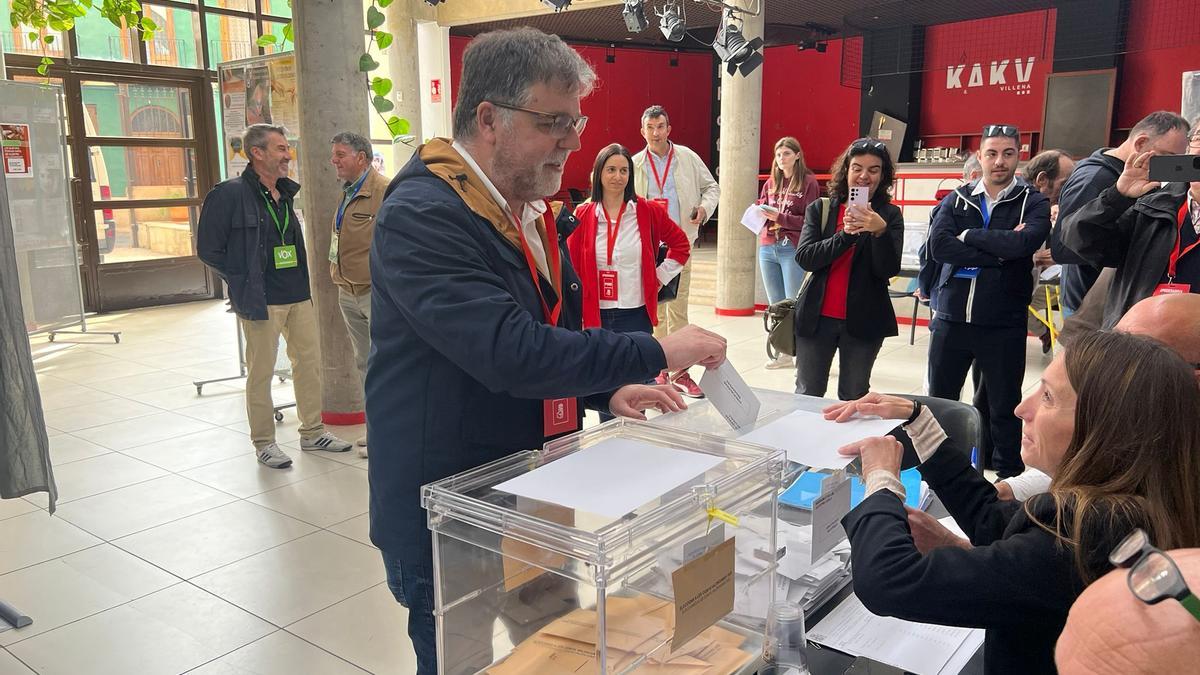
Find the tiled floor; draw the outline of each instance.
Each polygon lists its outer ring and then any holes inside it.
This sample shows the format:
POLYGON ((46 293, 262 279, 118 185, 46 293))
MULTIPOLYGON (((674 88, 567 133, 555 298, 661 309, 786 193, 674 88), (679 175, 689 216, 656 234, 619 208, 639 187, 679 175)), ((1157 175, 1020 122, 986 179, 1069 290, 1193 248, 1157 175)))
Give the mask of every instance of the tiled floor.
MULTIPOLYGON (((277 436, 296 461, 291 470, 271 470, 258 465, 250 448, 240 381, 208 385, 199 397, 191 381, 237 374, 236 345, 231 317, 217 301, 101 316, 93 324, 123 331, 120 345, 100 336, 55 343, 34 339, 34 350, 60 494, 59 511, 49 518, 42 495, 0 502, 0 597, 35 618, 32 627, 0 632, 0 675, 114 673, 119 675, 273 673, 285 674, 410 673, 416 669, 405 631, 405 611, 390 597, 378 555, 368 542, 366 461, 355 456, 300 452, 295 415, 287 410, 277 436)), ((752 386, 792 391, 794 372, 766 370, 761 317, 716 317, 709 307, 692 307, 692 320, 728 338, 730 358, 752 386)), ((920 393, 926 364, 927 332, 920 328, 916 346, 907 345, 907 334, 887 341, 874 369, 875 390, 920 393)), ((1033 385, 1045 364, 1036 341, 1030 339, 1026 388, 1033 385)), ((361 436, 362 427, 331 429, 348 440, 361 436)), ((277 387, 277 402, 291 401, 290 384, 277 387)))

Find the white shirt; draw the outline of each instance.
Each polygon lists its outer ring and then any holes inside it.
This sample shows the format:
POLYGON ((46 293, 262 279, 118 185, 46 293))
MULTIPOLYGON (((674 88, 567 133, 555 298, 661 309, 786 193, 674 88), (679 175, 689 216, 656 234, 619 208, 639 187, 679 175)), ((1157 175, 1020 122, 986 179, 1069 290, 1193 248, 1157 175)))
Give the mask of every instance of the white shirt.
MULTIPOLYGON (((537 265, 539 272, 549 280, 550 275, 547 262, 545 247, 540 233, 537 228, 537 223, 546 210, 545 202, 539 201, 534 203, 526 203, 521 216, 521 226, 527 243, 537 265)), ((483 183, 491 195, 496 204, 500 206, 510 220, 515 220, 506 200, 499 192, 468 151, 457 140, 452 143, 452 147, 460 154, 483 183)))
MULTIPOLYGON (((599 300, 600 309, 631 309, 645 306, 645 299, 641 269, 642 261, 642 242, 637 220, 636 202, 631 200, 627 203, 617 228, 617 234, 613 252, 613 264, 608 266, 608 223, 603 207, 598 203, 596 207, 597 225, 596 250, 597 270, 616 269, 618 300, 599 300)), ((655 271, 660 284, 666 284, 678 274, 683 266, 677 261, 667 258, 655 271)), ((610 217, 617 218, 617 213, 608 213, 610 217)))
POLYGON ((988 195, 985 184, 985 181, 981 178, 976 181, 974 189, 972 191, 972 196, 979 195, 983 195, 983 200, 988 207, 990 213, 990 204, 1004 200, 1019 184, 1015 177, 1010 184, 1001 190, 993 202, 988 195))

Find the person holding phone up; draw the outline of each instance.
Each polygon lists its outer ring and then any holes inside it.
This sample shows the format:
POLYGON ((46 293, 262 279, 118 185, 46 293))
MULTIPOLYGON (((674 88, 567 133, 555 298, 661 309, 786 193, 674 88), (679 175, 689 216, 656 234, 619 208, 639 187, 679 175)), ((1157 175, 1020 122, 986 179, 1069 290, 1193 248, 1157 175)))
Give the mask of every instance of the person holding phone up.
POLYGON ((901 210, 891 203, 890 191, 895 180, 895 166, 884 143, 867 137, 855 141, 834 161, 826 197, 809 204, 795 259, 812 276, 799 296, 795 316, 797 377, 795 393, 824 397, 835 350, 840 354, 838 398, 852 401, 869 393, 870 374, 885 337, 898 335, 895 315, 887 291, 889 280, 900 271, 904 224, 901 210))
MULTIPOLYGON (((789 136, 780 139, 774 146, 774 162, 770 176, 764 183, 757 203, 767 220, 760 233, 758 252, 759 265, 769 304, 774 304, 786 298, 796 298, 804 281, 805 273, 794 258, 804 222, 804 215, 808 205, 818 199, 820 188, 815 176, 805 163, 803 152, 797 139, 789 136)), ((778 358, 765 364, 767 369, 780 369, 793 367, 792 357, 781 353, 778 358)))

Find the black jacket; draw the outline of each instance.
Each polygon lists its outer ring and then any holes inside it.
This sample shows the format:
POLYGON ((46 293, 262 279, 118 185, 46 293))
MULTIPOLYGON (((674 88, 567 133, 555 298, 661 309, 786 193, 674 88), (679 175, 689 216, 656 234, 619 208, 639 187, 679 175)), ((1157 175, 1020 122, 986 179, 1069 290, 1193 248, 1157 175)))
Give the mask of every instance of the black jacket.
POLYGON ((1064 303, 1068 308, 1077 309, 1098 277, 1100 270, 1087 263, 1062 243, 1062 222, 1098 196, 1105 189, 1114 185, 1124 167, 1124 161, 1105 153, 1111 148, 1101 148, 1088 157, 1080 161, 1063 186, 1060 194, 1059 205, 1058 225, 1053 231, 1050 244, 1053 259, 1063 266, 1060 282, 1060 289, 1064 303))
POLYGON ((927 245, 929 256, 941 266, 931 290, 931 307, 938 319, 989 326, 1024 326, 1033 288, 1032 256, 1045 242, 1050 230, 1048 198, 1021 180, 1005 198, 991 205, 989 225, 985 228, 980 204, 981 196, 972 195, 975 183, 960 187, 942 200, 932 221, 927 245), (956 271, 966 267, 980 267, 975 279, 955 278, 956 271), (960 241, 957 236, 966 231, 965 241, 960 241), (1024 226, 1020 231, 1015 230, 1023 222, 1024 226))
MULTIPOLYGON (((625 384, 646 381, 667 366, 663 350, 650 334, 622 334, 600 329, 582 330, 582 294, 564 241, 576 219, 565 208, 558 218, 564 297, 557 328, 544 322, 542 307, 523 253, 499 228, 513 228, 458 153, 440 138, 422 147, 393 180, 378 216, 370 258, 372 285, 371 352, 366 380, 366 408, 372 455, 369 470, 370 537, 375 545, 402 560, 431 564, 431 542, 420 498, 420 486, 544 443, 543 399, 593 396, 580 404, 606 409, 610 392, 625 384), (480 214, 488 205, 499 215, 494 223, 480 214)), ((539 273, 540 285, 549 304, 556 302, 554 287, 539 273)))
MULTIPOLYGON (((886 489, 869 496, 841 520, 850 540, 854 590, 867 608, 875 614, 926 623, 986 629, 984 656, 985 673, 1006 674, 1054 673, 1054 648, 1071 606, 1084 587, 1074 553, 1028 515, 1022 502, 999 501, 995 488, 970 464, 967 453, 948 440, 918 469, 976 548, 941 547, 923 555, 914 546, 902 500, 886 489)), ((1106 554, 1137 525, 1123 521, 1112 523, 1098 517, 1087 541, 1098 542, 1084 556, 1085 565, 1097 575, 1110 570, 1106 554)), ((1026 503, 1039 521, 1054 529, 1057 518, 1053 497, 1043 493, 1026 503)), ((1069 537, 1072 518, 1068 508, 1062 524, 1069 537)))
POLYGON ((1062 244, 1095 267, 1117 267, 1105 307, 1103 328, 1111 328, 1133 304, 1151 295, 1162 279, 1179 233, 1178 212, 1187 197, 1189 183, 1172 183, 1135 201, 1120 194, 1114 185, 1060 223, 1062 244))
MULTIPOLYGON (((197 228, 197 256, 223 279, 228 286, 230 304, 238 316, 250 320, 264 320, 268 319, 265 278, 266 266, 272 263, 262 233, 264 227, 272 227, 262 195, 259 177, 249 165, 241 175, 219 183, 205 197, 197 228)), ((285 177, 278 180, 276 185, 282 199, 293 200, 301 187, 298 183, 285 177)), ((295 231, 299 265, 307 278, 307 260, 302 228, 297 221, 295 231)))
POLYGON ((900 269, 904 222, 900 209, 888 201, 876 200, 871 206, 887 223, 886 231, 878 238, 868 233, 852 234, 837 230, 837 220, 840 204, 836 198, 830 198, 828 220, 820 224, 822 199, 815 200, 808 206, 795 258, 798 264, 810 273, 800 293, 794 323, 797 337, 808 337, 814 334, 820 314, 831 266, 835 260, 848 250, 854 248, 848 284, 846 330, 849 335, 862 339, 880 339, 898 334, 895 314, 887 291, 890 279, 898 274, 900 269))

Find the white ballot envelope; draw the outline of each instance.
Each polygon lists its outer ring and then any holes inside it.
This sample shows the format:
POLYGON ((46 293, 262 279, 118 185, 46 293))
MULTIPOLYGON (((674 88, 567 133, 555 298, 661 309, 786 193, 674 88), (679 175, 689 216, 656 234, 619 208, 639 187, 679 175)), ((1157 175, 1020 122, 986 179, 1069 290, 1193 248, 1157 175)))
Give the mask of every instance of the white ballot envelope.
POLYGON ((756 421, 762 404, 728 359, 715 369, 707 369, 699 382, 700 388, 733 429, 739 429, 752 424, 756 421))

